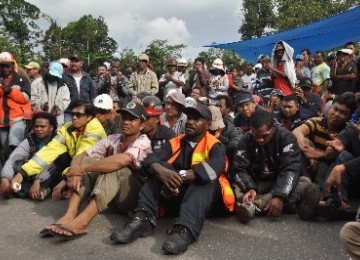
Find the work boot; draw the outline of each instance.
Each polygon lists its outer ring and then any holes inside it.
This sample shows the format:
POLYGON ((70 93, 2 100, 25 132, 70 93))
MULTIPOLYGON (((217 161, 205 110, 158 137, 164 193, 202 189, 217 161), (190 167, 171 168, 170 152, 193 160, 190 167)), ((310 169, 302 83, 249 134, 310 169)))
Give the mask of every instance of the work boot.
POLYGON ((162 248, 166 253, 171 254, 179 254, 185 252, 190 244, 192 244, 195 240, 190 230, 186 227, 182 225, 178 224, 179 225, 174 225, 171 231, 170 230, 170 235, 168 239, 165 241, 162 248))
POLYGON ((122 231, 113 232, 110 237, 110 239, 116 243, 120 243, 124 244, 133 242, 135 240, 140 237, 146 237, 152 234, 154 230, 154 227, 150 222, 146 216, 146 215, 145 211, 139 211, 134 214, 135 215, 130 216, 130 219, 128 223, 127 223, 122 231))
POLYGON ((317 185, 312 183, 307 187, 305 189, 301 197, 301 201, 297 209, 297 211, 298 215, 301 220, 310 220, 317 216, 318 212, 318 206, 321 196, 321 192, 318 186, 317 185))
POLYGON ((235 211, 236 216, 239 218, 240 222, 244 223, 245 224, 249 222, 255 216, 256 206, 254 203, 244 202, 246 203, 241 203, 237 202, 236 204, 235 211))

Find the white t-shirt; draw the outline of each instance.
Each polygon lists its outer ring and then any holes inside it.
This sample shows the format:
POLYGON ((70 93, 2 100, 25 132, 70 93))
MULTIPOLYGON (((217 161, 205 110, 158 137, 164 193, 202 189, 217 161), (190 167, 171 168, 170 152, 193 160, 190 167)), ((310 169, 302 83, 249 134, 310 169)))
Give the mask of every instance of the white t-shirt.
POLYGON ((82 76, 83 75, 79 76, 74 76, 74 77, 78 91, 79 94, 80 92, 80 83, 82 76))

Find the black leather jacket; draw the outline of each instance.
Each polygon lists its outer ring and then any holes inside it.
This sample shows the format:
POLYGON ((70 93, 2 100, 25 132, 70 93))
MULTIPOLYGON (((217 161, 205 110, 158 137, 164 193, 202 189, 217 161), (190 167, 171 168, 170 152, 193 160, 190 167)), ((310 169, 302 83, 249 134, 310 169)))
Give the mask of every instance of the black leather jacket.
POLYGON ((279 197, 286 201, 297 183, 301 172, 301 153, 294 135, 283 127, 275 126, 274 133, 270 141, 264 146, 259 146, 250 132, 244 134, 242 139, 239 144, 237 151, 234 157, 233 164, 231 168, 230 176, 233 184, 238 185, 245 192, 251 189, 257 190, 257 183, 266 180, 274 180, 275 182, 272 192, 274 197, 279 197))

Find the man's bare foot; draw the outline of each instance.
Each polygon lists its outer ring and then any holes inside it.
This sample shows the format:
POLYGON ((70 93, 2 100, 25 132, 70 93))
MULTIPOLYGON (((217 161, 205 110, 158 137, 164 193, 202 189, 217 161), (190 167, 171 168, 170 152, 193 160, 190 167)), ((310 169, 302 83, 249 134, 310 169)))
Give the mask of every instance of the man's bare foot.
POLYGON ((56 229, 60 226, 70 222, 74 220, 75 218, 75 216, 73 217, 69 215, 65 215, 59 219, 54 223, 43 228, 43 230, 49 230, 55 232, 56 229))
POLYGON ((89 226, 81 222, 76 219, 74 219, 74 220, 63 225, 55 227, 52 230, 53 232, 58 234, 62 236, 72 236, 75 234, 81 234, 86 233, 88 227, 89 226))

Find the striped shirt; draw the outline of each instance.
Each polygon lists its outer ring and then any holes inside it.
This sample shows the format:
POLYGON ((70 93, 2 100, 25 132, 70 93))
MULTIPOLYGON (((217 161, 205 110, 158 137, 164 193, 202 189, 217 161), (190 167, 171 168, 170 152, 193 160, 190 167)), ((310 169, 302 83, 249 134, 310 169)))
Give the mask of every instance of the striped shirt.
POLYGON ((339 132, 337 132, 329 131, 327 127, 327 121, 325 117, 321 116, 322 117, 316 117, 308 119, 303 125, 303 126, 308 128, 309 130, 309 134, 308 138, 312 141, 316 148, 324 151, 325 150, 327 146, 326 142, 332 140, 331 136, 329 135, 333 135, 337 136, 339 132))

